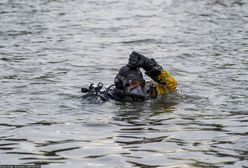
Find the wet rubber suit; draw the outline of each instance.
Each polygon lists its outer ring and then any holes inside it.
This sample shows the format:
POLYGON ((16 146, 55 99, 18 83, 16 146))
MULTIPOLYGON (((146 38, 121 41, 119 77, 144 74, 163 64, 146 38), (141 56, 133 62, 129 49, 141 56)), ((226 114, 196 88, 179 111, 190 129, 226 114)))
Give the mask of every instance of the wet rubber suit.
POLYGON ((167 95, 168 93, 175 92, 177 87, 177 82, 175 78, 166 70, 161 67, 154 59, 151 59, 137 52, 133 51, 130 55, 129 59, 128 64, 120 68, 120 69, 114 80, 114 84, 108 87, 104 90, 101 90, 104 84, 100 83, 96 86, 92 84, 88 87, 90 89, 82 88, 82 92, 87 93, 81 97, 88 99, 93 96, 104 101, 112 100, 124 102, 130 102, 143 101, 147 99, 155 98, 167 95), (140 68, 144 68, 146 76, 147 75, 154 80, 152 81, 145 82, 140 68))

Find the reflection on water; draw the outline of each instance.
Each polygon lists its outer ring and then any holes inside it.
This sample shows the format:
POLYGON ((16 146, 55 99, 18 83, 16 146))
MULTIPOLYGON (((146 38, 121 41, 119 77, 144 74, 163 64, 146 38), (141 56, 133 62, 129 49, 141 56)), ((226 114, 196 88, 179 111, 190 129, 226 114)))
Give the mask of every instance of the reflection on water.
POLYGON ((0 164, 41 164, 45 167, 138 167, 146 168, 165 167, 248 167, 247 158, 247 101, 248 94, 247 83, 248 3, 244 0, 207 0, 203 1, 191 0, 122 1, 114 0, 109 1, 101 0, 96 1, 83 0, 61 1, 42 0, 28 1, 6 0, 0 2, 0 93, 1 97, 0 108, 0 164), (139 103, 131 103, 109 102, 99 104, 80 101, 80 88, 91 83, 96 83, 100 81, 106 85, 112 84, 115 76, 121 66, 127 63, 128 56, 132 50, 140 51, 146 55, 155 58, 160 64, 171 72, 179 81, 179 90, 177 94, 173 94, 166 97, 139 103))

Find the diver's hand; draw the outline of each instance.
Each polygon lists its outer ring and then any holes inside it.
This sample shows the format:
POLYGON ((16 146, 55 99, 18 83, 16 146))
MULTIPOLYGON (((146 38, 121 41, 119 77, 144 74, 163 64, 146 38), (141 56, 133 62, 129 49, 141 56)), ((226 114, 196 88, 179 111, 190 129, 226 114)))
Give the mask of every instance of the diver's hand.
POLYGON ((135 68, 139 67, 138 68, 142 67, 142 68, 144 67, 146 63, 148 58, 141 54, 135 51, 134 51, 130 54, 129 59, 129 61, 127 65, 127 66, 131 68, 135 68))
POLYGON ((143 68, 149 75, 150 76, 154 76, 154 77, 162 73, 162 68, 154 59, 146 57, 143 55, 135 51, 133 51, 130 55, 128 64, 127 65, 128 67, 133 68, 143 68))

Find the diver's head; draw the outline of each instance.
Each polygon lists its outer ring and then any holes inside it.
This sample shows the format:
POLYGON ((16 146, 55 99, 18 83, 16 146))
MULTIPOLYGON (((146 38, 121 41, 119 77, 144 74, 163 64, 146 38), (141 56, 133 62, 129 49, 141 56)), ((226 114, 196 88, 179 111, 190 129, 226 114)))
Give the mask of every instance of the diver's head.
POLYGON ((144 81, 143 76, 139 68, 133 69, 132 69, 127 66, 123 66, 119 71, 117 75, 114 80, 115 86, 123 95, 125 95, 133 97, 144 97, 146 96, 145 91, 145 79, 144 81))

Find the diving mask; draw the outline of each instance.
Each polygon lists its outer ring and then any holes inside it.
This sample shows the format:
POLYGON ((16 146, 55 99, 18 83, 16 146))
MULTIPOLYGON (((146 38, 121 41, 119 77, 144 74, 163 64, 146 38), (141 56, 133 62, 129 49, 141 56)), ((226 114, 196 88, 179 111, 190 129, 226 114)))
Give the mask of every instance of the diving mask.
POLYGON ((127 93, 129 93, 133 95, 141 96, 145 96, 146 95, 145 93, 144 84, 138 81, 129 80, 127 83, 127 90, 126 88, 127 93))

